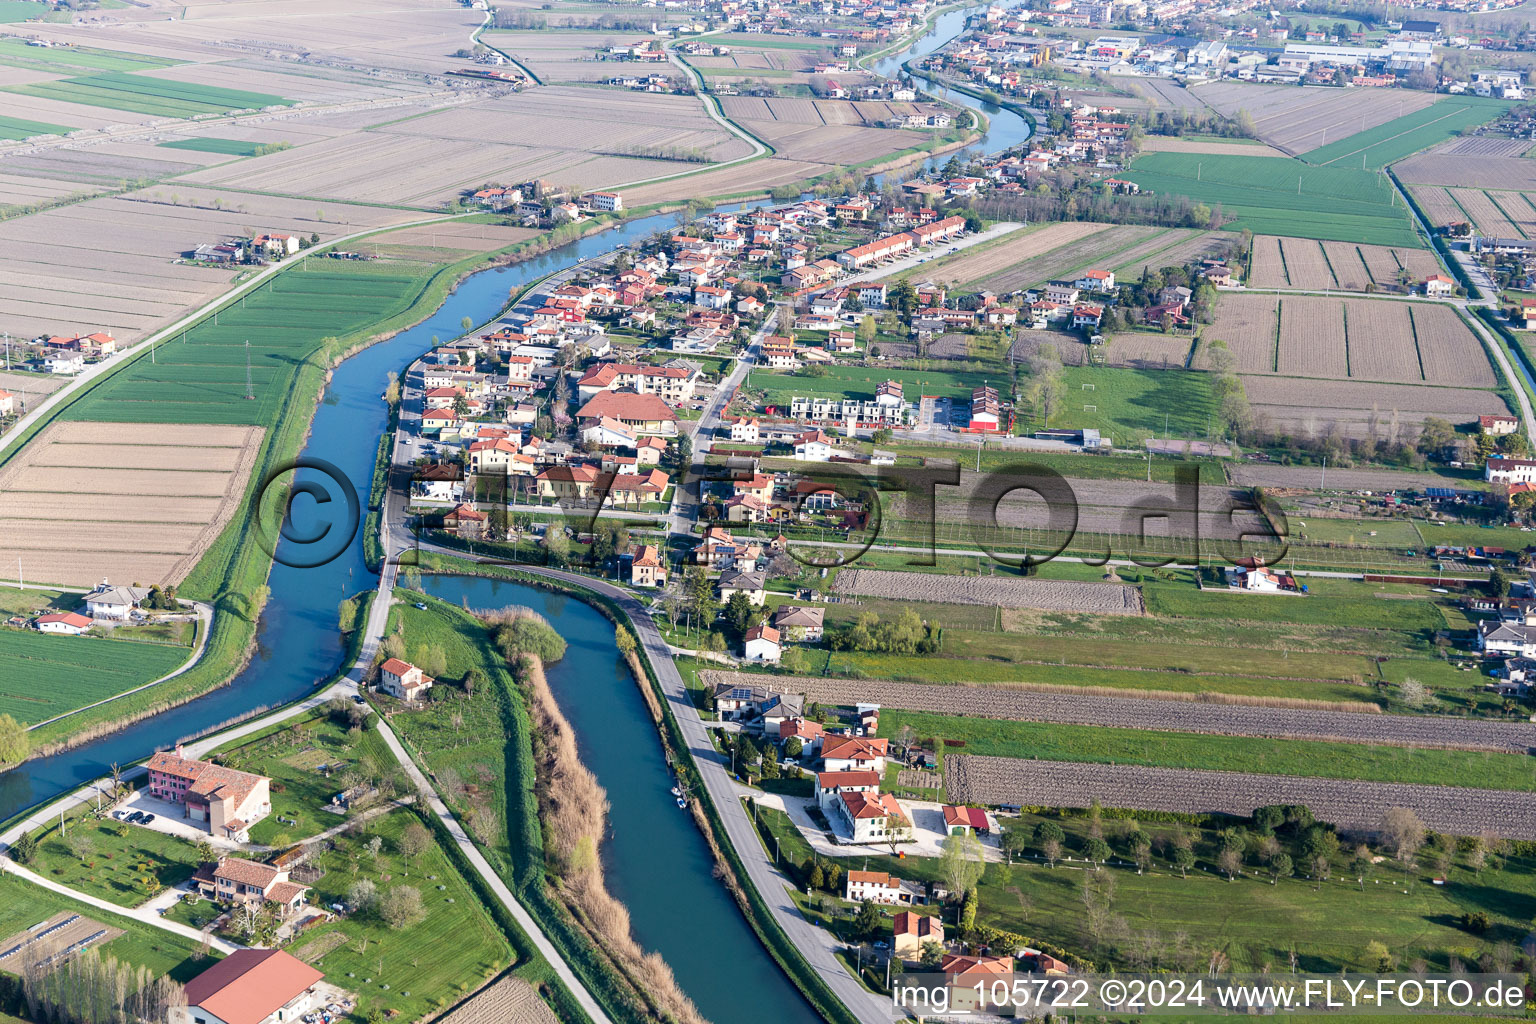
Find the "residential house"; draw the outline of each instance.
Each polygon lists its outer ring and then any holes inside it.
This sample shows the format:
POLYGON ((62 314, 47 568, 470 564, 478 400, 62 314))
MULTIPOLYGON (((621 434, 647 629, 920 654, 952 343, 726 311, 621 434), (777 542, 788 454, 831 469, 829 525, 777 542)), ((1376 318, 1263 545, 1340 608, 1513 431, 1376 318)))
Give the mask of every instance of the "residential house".
POLYGON ((825 462, 830 461, 834 448, 828 436, 819 429, 796 436, 793 443, 794 458, 803 461, 825 462))
POLYGON ((951 1013, 966 1015, 988 1012, 988 1006, 996 1006, 999 1011, 1009 1012, 1013 1010, 1011 995, 1005 997, 1002 992, 1012 992, 1007 981, 1014 972, 1014 959, 1009 956, 991 956, 948 954, 941 960, 939 970, 945 977, 945 986, 948 991, 948 1005, 951 1013), (991 996, 995 981, 1002 981, 996 1001, 991 996))
POLYGON ((8 391, 0 390, 0 416, 6 416, 14 414, 16 410, 16 403, 15 396, 8 391))
POLYGON ((967 834, 986 835, 990 833, 991 825, 985 810, 980 808, 952 805, 945 805, 942 809, 946 834, 951 836, 967 834))
POLYGON ((620 421, 609 417, 601 417, 598 421, 581 432, 581 440, 600 447, 620 447, 633 448, 636 443, 636 433, 620 421))
POLYGON ((434 685, 435 679, 425 675, 420 668, 397 658, 390 658, 381 665, 378 686, 379 691, 403 700, 414 701, 424 699, 426 692, 434 685))
POLYGON ((892 954, 903 960, 917 960, 921 958, 924 945, 931 942, 943 945, 945 938, 944 927, 938 915, 924 915, 909 911, 900 911, 893 918, 893 933, 892 954))
POLYGON ((1533 615, 1526 615, 1523 621, 1500 619, 1483 619, 1478 622, 1476 646, 1485 656, 1536 658, 1536 622, 1532 622, 1533 615))
POLYGON ((730 438, 732 442, 751 444, 755 445, 759 443, 759 424, 757 420, 752 418, 742 418, 731 423, 730 438))
POLYGON ((301 244, 299 236, 290 234, 263 234, 255 237, 252 241, 252 247, 267 257, 280 259, 286 256, 295 254, 300 251, 301 244))
POLYGON ((1536 460, 1508 458, 1489 458, 1485 465, 1485 481, 1509 484, 1524 483, 1536 483, 1536 460))
POLYGON ((213 863, 203 864, 193 875, 194 884, 202 896, 221 903, 271 905, 277 916, 283 920, 302 907, 309 887, 289 881, 289 870, 273 865, 226 856, 213 863))
POLYGON ((589 427, 605 418, 616 420, 639 433, 672 435, 677 432, 677 415, 669 405, 656 394, 627 391, 602 392, 583 405, 577 412, 578 422, 589 427))
POLYGON ((582 202, 591 209, 606 212, 617 212, 623 209, 622 197, 619 193, 606 191, 596 191, 587 193, 582 196, 582 202))
POLYGON ((487 514, 478 510, 472 504, 462 503, 443 516, 442 523, 444 528, 466 539, 478 539, 484 535, 487 518, 487 514))
POLYGON ((842 824, 854 844, 882 842, 888 841, 894 833, 905 828, 891 819, 907 819, 893 795, 875 791, 843 792, 832 805, 831 821, 842 824))
POLYGON ((74 374, 84 371, 84 355, 81 351, 59 350, 50 350, 43 355, 43 369, 50 374, 74 374))
POLYGON ((81 635, 93 627, 92 619, 74 612, 61 612, 41 615, 34 620, 34 626, 40 632, 70 635, 81 635))
POLYGON ((1261 562, 1255 561, 1250 565, 1240 565, 1229 567, 1226 571, 1229 587, 1246 591, 1276 593, 1297 591, 1297 584, 1291 575, 1267 568, 1261 562))
POLYGON ((779 735, 783 721, 804 717, 804 699, 801 695, 781 692, 761 683, 725 682, 717 684, 714 691, 716 711, 721 720, 740 722, 749 726, 757 726, 770 735, 779 735))
POLYGON ((248 841, 248 828, 271 813, 270 780, 265 777, 237 770, 210 762, 185 758, 179 745, 174 753, 162 751, 154 754, 148 762, 149 793, 153 798, 182 806, 183 817, 206 824, 210 833, 243 842, 248 841))
POLYGON ((845 879, 845 899, 854 902, 873 902, 883 904, 911 903, 913 892, 902 880, 885 872, 871 871, 855 871, 849 870, 845 879))
POLYGON ((1455 293, 1455 282, 1453 278, 1439 274, 1433 274, 1426 278, 1423 286, 1424 294, 1431 297, 1447 297, 1455 293))
POLYGON ((819 750, 825 734, 822 726, 817 722, 801 718, 791 718, 780 721, 775 735, 781 740, 787 741, 792 738, 800 739, 802 745, 801 757, 814 757, 819 750))
POLYGON ((184 990, 186 1005, 184 1012, 192 1024, 289 1024, 303 1019, 323 1001, 317 986, 325 976, 308 964, 281 950, 242 948, 221 959, 187 983, 184 990))
POLYGON ((644 587, 665 587, 667 579, 667 567, 658 547, 654 545, 642 545, 631 562, 631 581, 633 585, 644 587))
POLYGON ((783 655, 779 632, 769 625, 758 625, 746 631, 743 641, 743 659, 750 662, 771 663, 778 663, 783 655))
MULTIPOLYGON (((751 604, 759 607, 763 605, 766 597, 766 573, 755 570, 728 570, 721 575, 718 585, 722 602, 729 601, 734 594, 741 593, 746 595, 751 604)), ((779 635, 775 629, 775 640, 779 635)))
POLYGON ((785 639, 816 643, 822 639, 824 631, 824 609, 812 607, 789 605, 782 605, 772 614, 771 623, 785 639))
POLYGON ((457 502, 462 498, 464 478, 461 468, 455 464, 432 463, 418 469, 412 478, 412 498, 429 501, 457 502))
POLYGON ((842 736, 826 738, 821 751, 824 772, 869 770, 883 772, 888 754, 888 740, 884 738, 842 736))
POLYGON ((873 793, 878 791, 881 777, 879 772, 871 770, 862 771, 824 772, 817 773, 815 785, 815 795, 818 806, 825 812, 830 813, 831 805, 846 793, 873 793))
POLYGON ((1115 291, 1115 279, 1112 271, 1100 269, 1090 269, 1074 282, 1074 286, 1082 291, 1089 291, 1099 294, 1109 294, 1115 291))
POLYGON ((1517 431, 1519 426, 1519 419, 1515 416, 1494 414, 1479 416, 1479 429, 1481 433, 1495 436, 1511 434, 1517 431))
POLYGON ((127 620, 148 596, 150 592, 148 588, 115 586, 105 579, 83 597, 86 611, 93 619, 127 620))

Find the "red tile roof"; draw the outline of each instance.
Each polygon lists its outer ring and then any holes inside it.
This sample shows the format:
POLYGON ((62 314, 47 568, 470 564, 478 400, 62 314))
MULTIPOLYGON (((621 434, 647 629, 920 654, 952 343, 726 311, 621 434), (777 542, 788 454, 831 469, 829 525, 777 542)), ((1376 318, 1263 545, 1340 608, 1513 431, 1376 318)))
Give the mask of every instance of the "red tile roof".
POLYGON ((281 950, 239 949, 204 972, 185 985, 187 1005, 201 1007, 228 1024, 259 1024, 297 996, 325 978, 321 972, 281 950))

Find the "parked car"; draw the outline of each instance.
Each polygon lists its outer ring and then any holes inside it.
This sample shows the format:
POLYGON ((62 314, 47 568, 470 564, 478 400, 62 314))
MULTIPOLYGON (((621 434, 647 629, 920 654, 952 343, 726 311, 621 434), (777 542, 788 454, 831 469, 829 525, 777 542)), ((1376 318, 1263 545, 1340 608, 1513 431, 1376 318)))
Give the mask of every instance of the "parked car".
POLYGON ((150 813, 146 813, 142 815, 141 823, 146 825, 154 822, 156 816, 150 813))

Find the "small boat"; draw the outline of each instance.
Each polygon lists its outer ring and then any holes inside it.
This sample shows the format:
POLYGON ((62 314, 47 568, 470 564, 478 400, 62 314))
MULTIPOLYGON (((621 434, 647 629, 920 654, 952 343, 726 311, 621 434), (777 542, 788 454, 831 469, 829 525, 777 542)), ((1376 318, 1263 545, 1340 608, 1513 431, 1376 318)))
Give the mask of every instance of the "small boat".
POLYGON ((676 801, 677 805, 680 809, 686 809, 687 805, 686 800, 682 796, 678 796, 676 801))
POLYGON ((670 791, 672 795, 681 797, 682 793, 680 786, 674 784, 670 791))

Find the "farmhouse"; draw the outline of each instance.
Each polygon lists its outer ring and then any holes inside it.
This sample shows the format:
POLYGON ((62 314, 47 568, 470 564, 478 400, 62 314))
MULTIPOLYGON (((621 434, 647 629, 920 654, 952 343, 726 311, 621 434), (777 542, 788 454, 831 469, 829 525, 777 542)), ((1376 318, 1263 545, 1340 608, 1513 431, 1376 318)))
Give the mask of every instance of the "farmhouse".
POLYGON ((1485 480, 1489 482, 1511 484, 1536 482, 1536 460, 1505 458, 1489 458, 1485 467, 1485 480))
POLYGON ((194 978, 185 987, 186 1013, 193 1024, 271 1024, 301 1020, 319 1001, 317 987, 324 974, 282 950, 239 949, 194 978))
POLYGON ((279 918, 286 918, 302 907, 308 887, 289 881, 289 871, 272 865, 230 857, 222 857, 215 863, 202 865, 192 878, 202 895, 217 902, 262 905, 271 904, 279 918))
POLYGON ((987 835, 990 831, 990 824, 986 813, 982 808, 951 805, 946 805, 942 808, 945 824, 945 830, 947 835, 958 835, 972 833, 979 835, 987 835))
POLYGON ((880 774, 872 770, 857 771, 823 772, 817 774, 815 788, 817 802, 824 812, 829 810, 832 803, 846 793, 871 793, 878 790, 880 783, 880 774))
POLYGON ((921 896, 917 886, 884 872, 870 871, 848 871, 845 884, 845 899, 854 902, 867 901, 884 904, 909 904, 921 896))
POLYGON ((382 692, 403 700, 419 700, 436 681, 431 677, 425 676, 421 669, 398 658, 390 658, 384 662, 380 669, 378 689, 382 692))
POLYGON ((271 813, 270 782, 267 778, 209 762, 184 758, 178 746, 176 753, 158 752, 148 760, 149 793, 154 798, 183 806, 183 817, 208 824, 209 831, 242 842, 248 841, 248 828, 271 813))
POLYGON ((811 642, 817 642, 822 638, 824 631, 824 609, 791 605, 783 605, 774 611, 771 621, 773 626, 789 639, 811 642))

